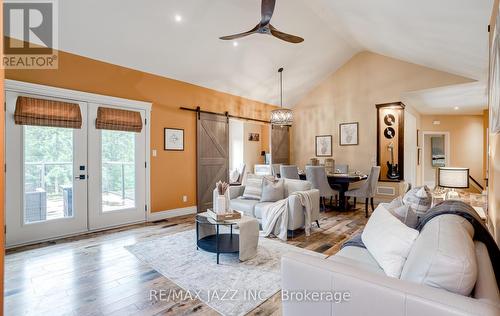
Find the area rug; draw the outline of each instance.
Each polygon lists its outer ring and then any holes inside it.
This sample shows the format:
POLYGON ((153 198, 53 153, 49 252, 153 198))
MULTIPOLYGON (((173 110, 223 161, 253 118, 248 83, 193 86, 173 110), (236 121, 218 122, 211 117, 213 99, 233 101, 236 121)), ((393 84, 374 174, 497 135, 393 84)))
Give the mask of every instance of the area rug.
POLYGON ((191 230, 148 241, 140 242, 134 245, 125 247, 133 254, 186 291, 186 295, 196 297, 221 314, 229 316, 236 315, 243 315, 251 311, 281 289, 281 257, 286 253, 293 252, 307 254, 324 258, 324 255, 267 238, 259 238, 258 256, 245 262, 240 262, 237 254, 220 254, 220 265, 216 265, 216 254, 211 253, 196 249, 196 235, 195 230, 191 230))

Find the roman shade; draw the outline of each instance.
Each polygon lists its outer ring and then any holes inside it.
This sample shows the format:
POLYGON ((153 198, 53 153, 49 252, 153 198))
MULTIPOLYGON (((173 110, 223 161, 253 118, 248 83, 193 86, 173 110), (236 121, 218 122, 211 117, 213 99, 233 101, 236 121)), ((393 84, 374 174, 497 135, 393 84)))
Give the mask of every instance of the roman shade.
POLYGON ((15 124, 22 125, 30 125, 69 128, 81 129, 82 124, 82 118, 79 104, 66 102, 26 97, 18 97, 16 102, 15 115, 14 113, 15 124))
POLYGON ((97 112, 96 127, 98 129, 115 130, 122 131, 135 132, 139 133, 142 129, 142 121, 141 117, 140 112, 127 110, 118 109, 103 107, 99 107, 97 112))

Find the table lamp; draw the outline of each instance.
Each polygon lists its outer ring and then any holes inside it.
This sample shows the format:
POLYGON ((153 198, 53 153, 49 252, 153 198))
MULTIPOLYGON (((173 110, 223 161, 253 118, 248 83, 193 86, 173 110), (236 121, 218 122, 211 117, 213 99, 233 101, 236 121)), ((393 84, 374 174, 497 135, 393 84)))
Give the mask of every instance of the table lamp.
POLYGON ((451 189, 446 193, 445 198, 446 200, 455 199, 459 199, 459 194, 454 189, 464 189, 469 188, 469 170, 470 169, 466 168, 439 167, 438 170, 437 182, 439 187, 451 189))

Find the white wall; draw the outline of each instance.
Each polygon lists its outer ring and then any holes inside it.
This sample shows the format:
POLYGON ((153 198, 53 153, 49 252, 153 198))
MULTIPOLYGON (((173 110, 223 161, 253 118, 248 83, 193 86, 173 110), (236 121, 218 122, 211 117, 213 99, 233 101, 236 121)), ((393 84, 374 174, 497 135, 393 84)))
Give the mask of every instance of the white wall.
POLYGON ((240 167, 244 162, 244 125, 243 121, 235 120, 231 119, 229 123, 229 149, 230 153, 229 158, 230 156, 229 163, 229 169, 233 170, 240 167))
POLYGON ((260 124, 256 124, 245 122, 244 125, 244 131, 243 135, 244 139, 244 161, 246 165, 248 171, 253 172, 255 164, 259 164, 263 163, 263 159, 261 155, 261 151, 262 133, 262 129, 260 124), (258 133, 260 136, 259 141, 249 141, 249 133, 258 133))

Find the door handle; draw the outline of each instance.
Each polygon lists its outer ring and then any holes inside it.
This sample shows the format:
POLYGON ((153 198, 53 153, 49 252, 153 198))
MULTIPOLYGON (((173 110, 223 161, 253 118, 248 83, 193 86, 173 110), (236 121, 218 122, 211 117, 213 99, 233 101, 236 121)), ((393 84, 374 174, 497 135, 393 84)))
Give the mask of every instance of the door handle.
POLYGON ((86 176, 84 175, 80 175, 74 178, 80 180, 85 180, 86 176))

